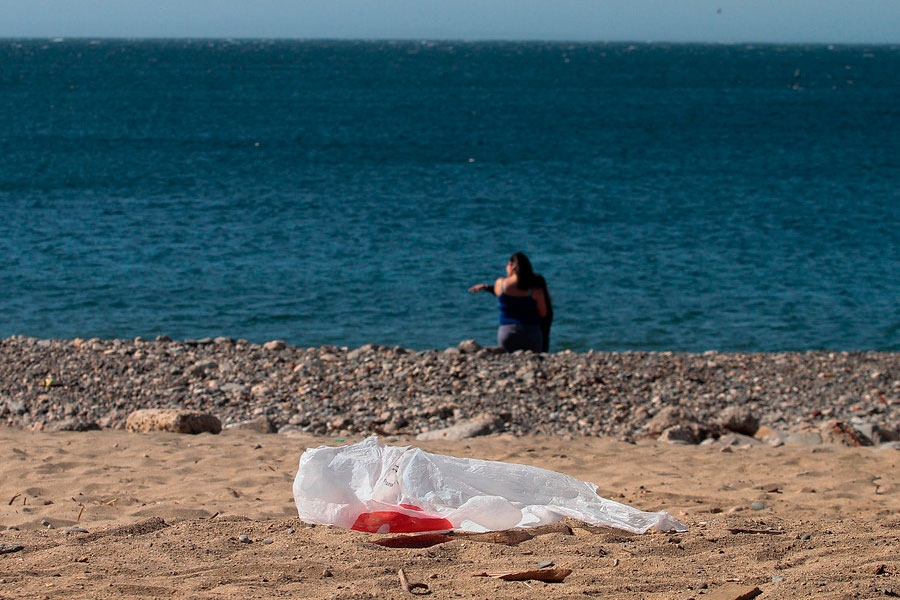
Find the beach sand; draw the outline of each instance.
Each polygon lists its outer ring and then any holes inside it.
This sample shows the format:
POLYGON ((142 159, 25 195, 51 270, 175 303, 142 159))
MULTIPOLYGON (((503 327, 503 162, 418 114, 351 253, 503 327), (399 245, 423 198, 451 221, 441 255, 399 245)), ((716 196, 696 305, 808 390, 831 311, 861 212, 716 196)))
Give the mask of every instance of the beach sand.
POLYGON ((827 446, 763 446, 727 451, 714 447, 672 445, 652 440, 631 444, 593 437, 579 438, 488 436, 457 442, 416 442, 407 438, 388 438, 388 444, 413 444, 437 453, 523 463, 559 471, 598 484, 601 495, 646 510, 666 510, 688 526, 688 532, 635 534, 570 522, 572 533, 543 534, 514 546, 458 539, 428 548, 385 548, 371 542, 384 536, 303 524, 297 517, 290 489, 302 450, 336 440, 229 430, 218 435, 134 434, 119 430, 45 433, 3 428, 0 439, 0 598, 408 598, 412 594, 401 589, 398 570, 402 568, 411 583, 426 583, 432 598, 736 598, 757 587, 765 598, 881 598, 900 595, 900 450, 827 446), (573 570, 563 582, 509 581, 474 574, 532 570, 548 560, 557 568, 573 570), (87 532, 64 532, 75 525, 87 532))

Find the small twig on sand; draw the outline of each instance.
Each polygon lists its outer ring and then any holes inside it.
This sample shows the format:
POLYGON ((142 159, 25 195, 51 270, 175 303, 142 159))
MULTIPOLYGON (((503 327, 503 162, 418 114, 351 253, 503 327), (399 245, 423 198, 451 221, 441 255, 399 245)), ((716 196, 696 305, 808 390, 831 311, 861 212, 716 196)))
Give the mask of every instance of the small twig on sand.
POLYGON ((479 573, 472 575, 476 577, 491 577, 511 581, 515 581, 536 580, 551 583, 558 583, 563 581, 568 575, 572 573, 572 569, 539 569, 519 572, 487 573, 479 573))
POLYGON ((10 507, 16 499, 20 496, 22 495, 21 491, 20 493, 16 493, 10 500, 8 504, 10 507))
POLYGON ((430 591, 427 585, 423 583, 414 583, 410 584, 402 567, 398 571, 401 588, 407 593, 421 595, 429 594, 430 591), (413 590, 422 590, 422 592, 416 592, 413 590))
POLYGON ((82 505, 81 503, 80 508, 76 521, 76 522, 80 522, 80 520, 81 518, 85 507, 83 503, 82 505))
POLYGON ((756 529, 734 528, 729 528, 728 531, 733 534, 741 533, 756 534, 784 534, 785 532, 781 530, 767 529, 756 529))

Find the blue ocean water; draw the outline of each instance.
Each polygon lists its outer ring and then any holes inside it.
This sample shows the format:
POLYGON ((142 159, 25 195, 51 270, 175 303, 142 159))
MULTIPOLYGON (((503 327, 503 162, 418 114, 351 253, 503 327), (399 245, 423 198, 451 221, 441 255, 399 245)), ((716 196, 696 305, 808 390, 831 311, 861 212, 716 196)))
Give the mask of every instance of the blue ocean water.
POLYGON ((900 349, 900 47, 517 43, 337 42, 194 40, 0 40, 0 337, 17 334, 45 337, 229 336, 257 341, 279 338, 301 346, 383 344, 419 349, 446 347, 472 337, 487 345, 495 340, 496 300, 465 292, 473 283, 494 281, 511 253, 522 249, 548 281, 556 312, 550 350, 733 350, 900 349))

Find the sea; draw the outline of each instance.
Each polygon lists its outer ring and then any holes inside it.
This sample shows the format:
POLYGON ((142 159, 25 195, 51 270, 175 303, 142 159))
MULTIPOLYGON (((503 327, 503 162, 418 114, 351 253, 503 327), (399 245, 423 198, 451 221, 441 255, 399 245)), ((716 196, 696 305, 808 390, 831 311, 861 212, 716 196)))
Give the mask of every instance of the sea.
POLYGON ((510 253, 523 251, 547 281, 555 312, 550 351, 707 351, 900 350, 900 46, 517 42, 232 40, 1 39, 0 49, 0 337, 23 335, 44 338, 229 337, 257 342, 278 339, 301 346, 380 344, 418 350, 448 348, 466 339, 496 344, 497 300, 466 289, 502 276, 510 253))

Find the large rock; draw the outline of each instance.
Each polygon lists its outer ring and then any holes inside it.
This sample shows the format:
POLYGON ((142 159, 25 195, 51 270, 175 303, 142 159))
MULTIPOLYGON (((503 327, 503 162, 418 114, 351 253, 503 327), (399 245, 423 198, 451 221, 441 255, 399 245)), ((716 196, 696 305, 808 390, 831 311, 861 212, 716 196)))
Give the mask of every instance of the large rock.
POLYGON ((665 406, 655 416, 648 421, 644 427, 645 432, 651 435, 659 435, 665 430, 680 425, 689 420, 687 414, 681 407, 675 406, 665 406))
POLYGON ((900 440, 900 432, 895 428, 889 428, 882 424, 864 421, 859 419, 853 418, 849 423, 854 429, 865 437, 872 441, 873 444, 878 445, 887 442, 891 442, 900 440))
POLYGON ((733 432, 750 436, 754 436, 759 427, 759 419, 747 408, 743 406, 728 406, 720 412, 716 420, 716 424, 723 429, 733 432))
POLYGON ((225 428, 231 429, 252 431, 263 434, 276 433, 277 429, 274 423, 268 416, 263 415, 255 418, 234 423, 228 424, 225 428))
POLYGON ((73 417, 69 417, 51 426, 51 431, 74 431, 79 432, 99 430, 102 428, 95 422, 73 417))
POLYGON ((219 433, 222 428, 219 419, 212 415, 195 411, 172 409, 143 409, 132 412, 126 419, 126 430, 133 432, 143 432, 162 431, 191 434, 206 433, 219 433))
POLYGON ((836 420, 830 420, 822 423, 819 428, 824 442, 829 443, 847 446, 873 446, 872 441, 847 423, 836 420))
POLYGON ((501 420, 494 416, 488 415, 465 421, 444 429, 430 431, 419 434, 416 439, 420 441, 432 441, 437 440, 458 441, 480 435, 485 435, 494 431, 498 426, 501 420))
POLYGON ((662 431, 658 439, 663 442, 678 444, 695 444, 699 442, 696 429, 686 425, 679 424, 669 427, 662 431))

